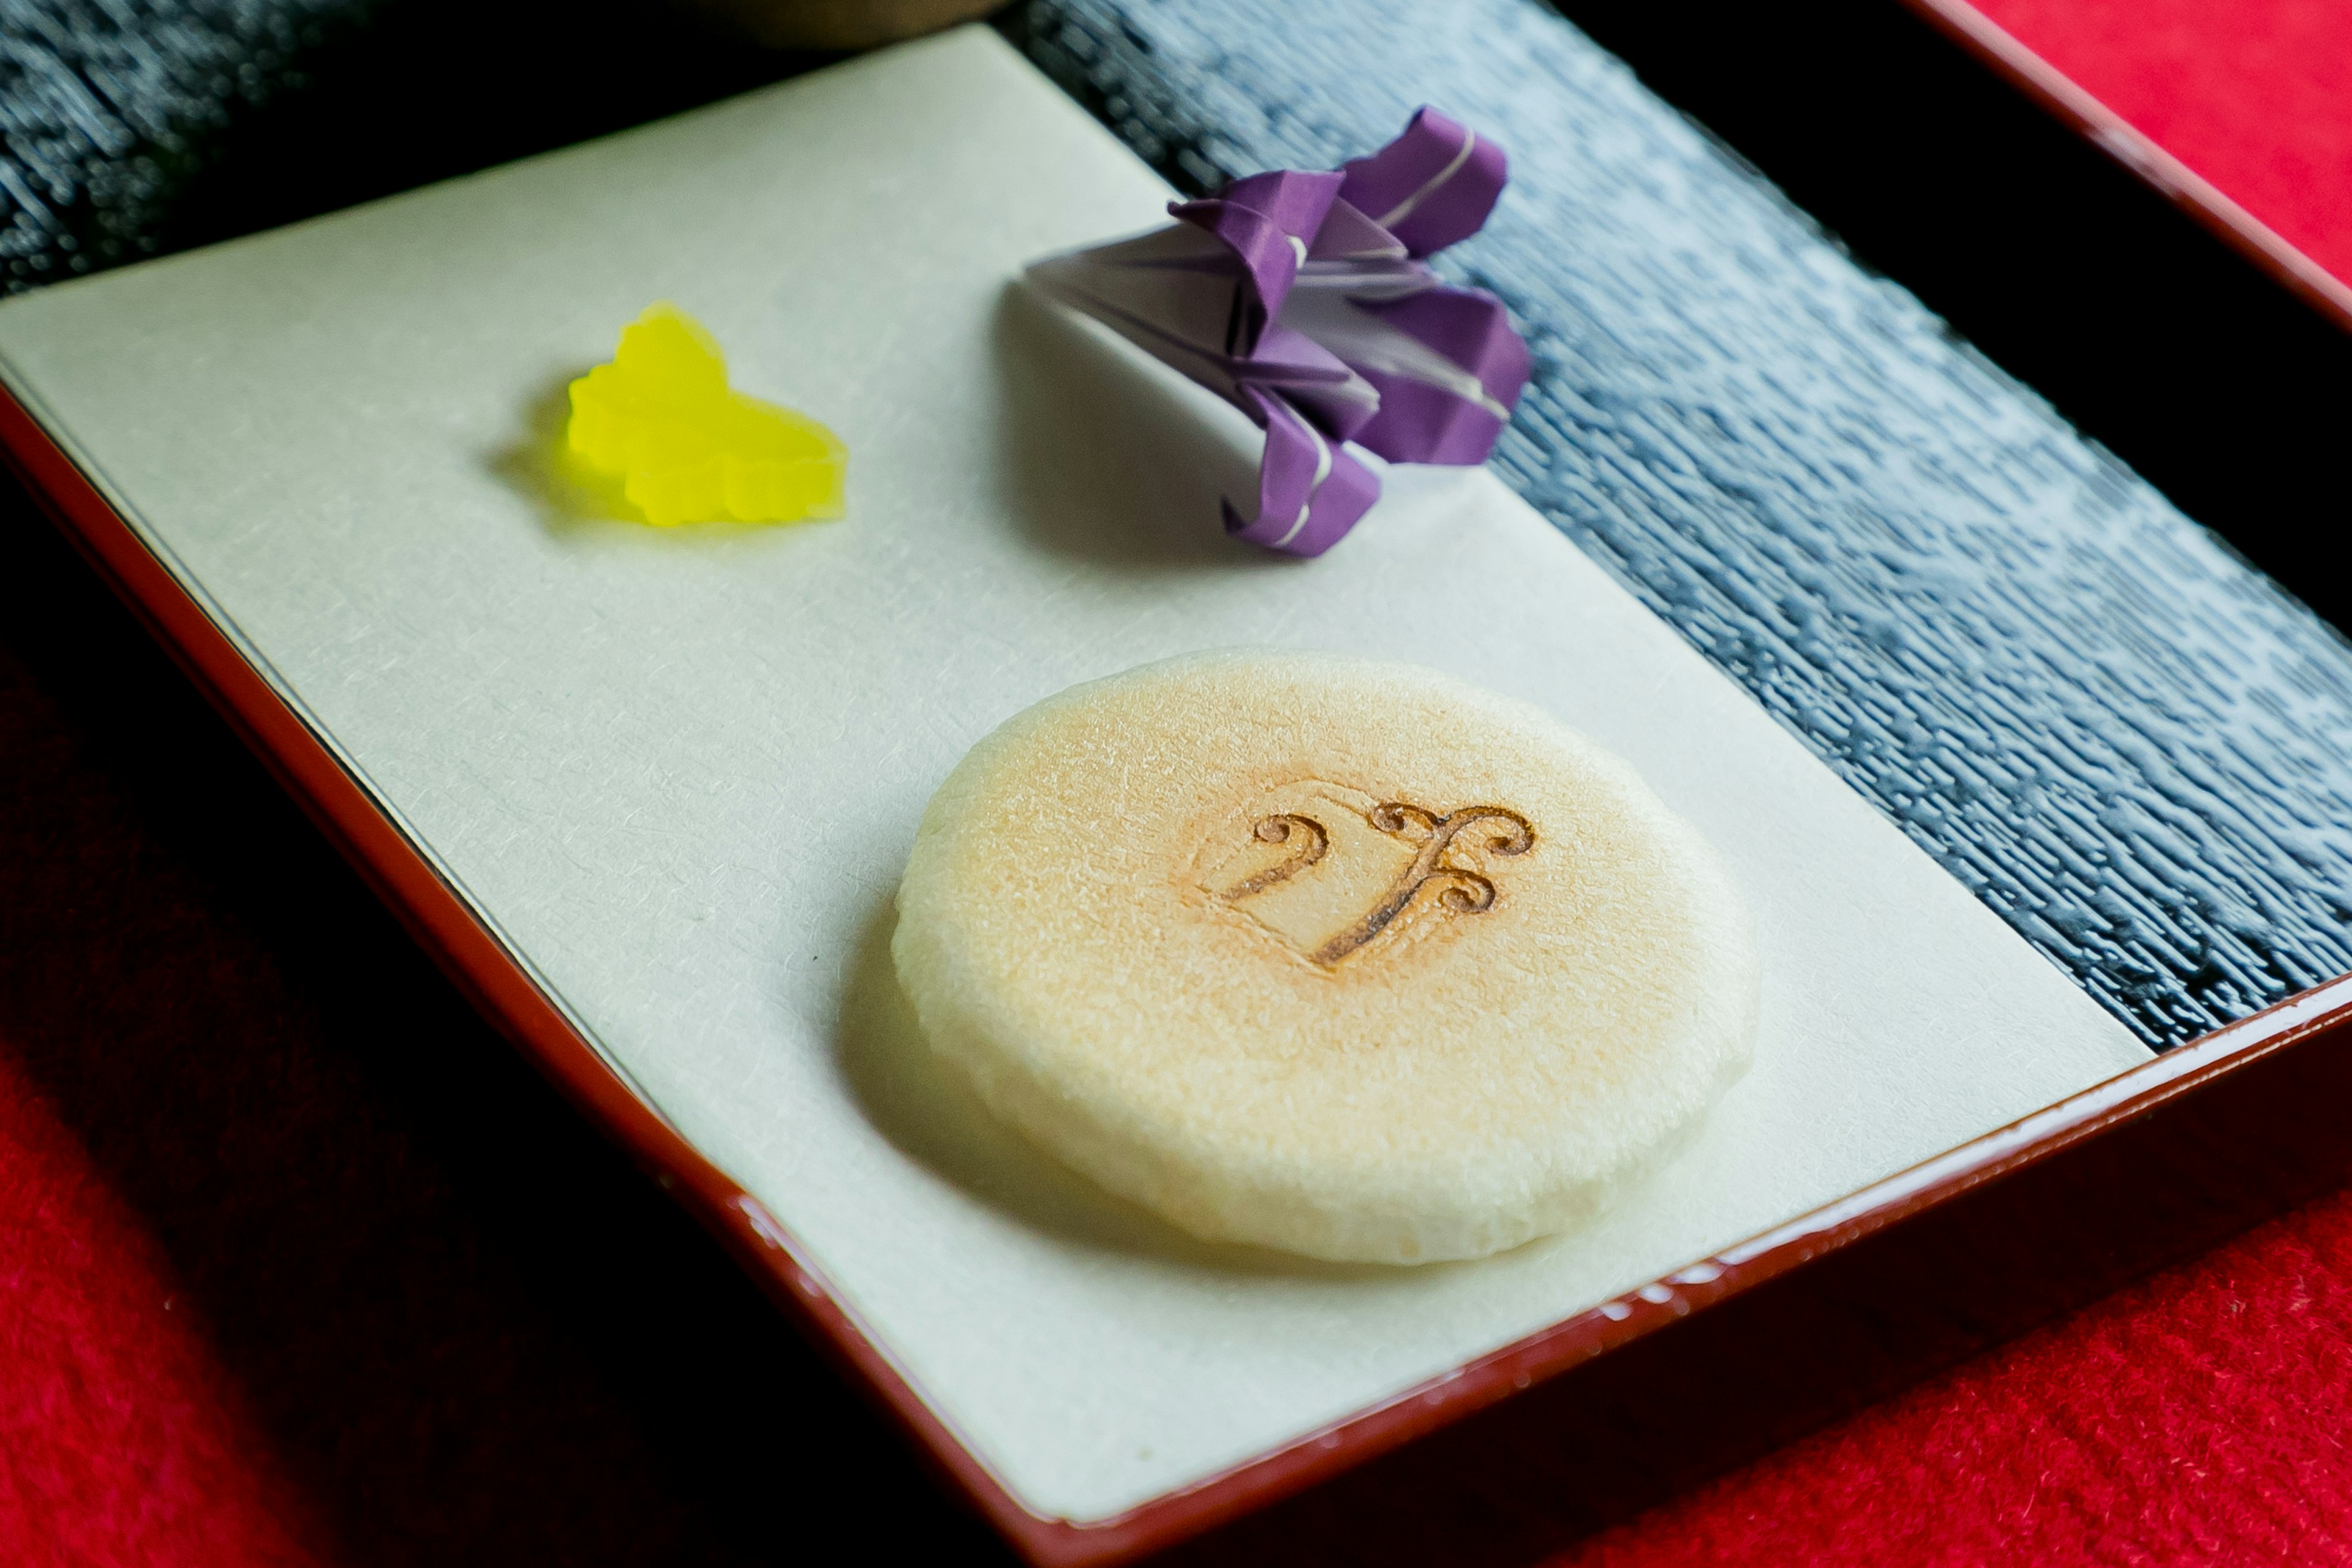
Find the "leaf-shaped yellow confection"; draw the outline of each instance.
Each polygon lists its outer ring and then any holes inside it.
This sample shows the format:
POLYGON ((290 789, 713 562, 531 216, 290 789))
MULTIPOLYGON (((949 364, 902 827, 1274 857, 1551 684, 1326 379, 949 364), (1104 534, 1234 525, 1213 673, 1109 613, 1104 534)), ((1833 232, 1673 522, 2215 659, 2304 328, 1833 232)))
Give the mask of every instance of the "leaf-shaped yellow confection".
POLYGON ((706 331, 677 307, 660 301, 624 330, 613 362, 572 383, 568 445, 589 465, 624 479, 625 496, 658 526, 709 521, 790 521, 842 515, 847 453, 825 426, 805 416, 729 388, 723 354, 706 331))

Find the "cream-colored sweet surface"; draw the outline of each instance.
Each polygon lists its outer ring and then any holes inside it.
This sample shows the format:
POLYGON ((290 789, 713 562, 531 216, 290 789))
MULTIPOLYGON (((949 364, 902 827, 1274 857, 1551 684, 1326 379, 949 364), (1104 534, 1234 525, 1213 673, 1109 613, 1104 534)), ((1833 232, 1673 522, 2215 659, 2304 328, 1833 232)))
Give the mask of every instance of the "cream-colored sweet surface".
POLYGON ((1160 182, 989 34, 924 42, 657 126, 259 237, 0 303, 0 366, 161 553, 646 1100, 766 1204, 889 1356, 1014 1492, 1037 1512, 1097 1519, 1198 1479, 2146 1059, 2120 1027, 1491 476, 1391 470, 1381 509, 1329 556, 1301 563, 1228 546, 1217 530, 1218 494, 1253 494, 1253 457, 1224 409, 1030 304, 1011 284, 1028 258, 1162 221, 1160 182), (1757 1055, 1689 1147, 1587 1228, 1473 1264, 1353 1269, 1198 1242, 1031 1154, 931 1073, 890 969, 890 905, 926 803, 967 750, 1008 718, 1060 689, 1166 656, 1246 643, 1402 658, 1538 706, 1621 755, 1723 855, 1757 921, 1762 971, 1757 1055), (554 480, 564 392, 649 299, 671 299, 712 329, 741 384, 823 416, 857 458, 845 520, 772 531, 616 522, 554 480))
POLYGON ((1344 1260, 1404 1263, 1482 1256, 1574 1223, 1706 1109, 1749 1055, 1757 982, 1752 935, 1738 893, 1709 848, 1624 765, 1542 712, 1409 666, 1328 655, 1236 651, 1166 662, 1080 688, 1023 713, 982 742, 944 783, 921 827, 899 898, 898 970, 933 1044, 966 1072, 990 1105, 1076 1167, 1195 1233, 1344 1260))

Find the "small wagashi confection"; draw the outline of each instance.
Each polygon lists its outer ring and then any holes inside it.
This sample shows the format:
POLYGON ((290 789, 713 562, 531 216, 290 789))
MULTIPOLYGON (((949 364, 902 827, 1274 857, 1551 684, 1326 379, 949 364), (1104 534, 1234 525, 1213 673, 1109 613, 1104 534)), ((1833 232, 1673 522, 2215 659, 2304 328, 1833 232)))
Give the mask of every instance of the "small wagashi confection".
POLYGON ((1340 1260, 1410 1263, 1484 1256, 1579 1224, 1690 1131, 1750 1058, 1759 985, 1757 946, 1742 897, 1715 851, 1622 762, 1538 710, 1412 666, 1334 655, 1245 650, 1190 656, 1078 687, 1019 713, 973 748, 940 787, 924 816, 899 892, 894 962, 929 1042, 992 1111, 1070 1165, 1197 1236, 1340 1260))
POLYGON ((571 383, 567 444, 589 467, 623 479, 625 495, 653 524, 668 526, 695 521, 791 521, 842 515, 847 451, 827 427, 798 413, 730 389, 723 353, 697 321, 672 305, 656 302, 622 332, 614 361, 571 383))

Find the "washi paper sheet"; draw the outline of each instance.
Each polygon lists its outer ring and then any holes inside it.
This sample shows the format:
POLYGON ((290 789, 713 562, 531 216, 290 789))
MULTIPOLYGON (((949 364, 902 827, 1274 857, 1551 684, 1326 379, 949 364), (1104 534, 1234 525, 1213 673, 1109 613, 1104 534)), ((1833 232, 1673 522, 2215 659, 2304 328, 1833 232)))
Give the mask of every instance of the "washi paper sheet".
POLYGON ((1199 1479, 2147 1059, 2142 1046, 1486 470, 1391 468, 1380 505, 1328 556, 1298 562, 1223 538, 1220 500, 1253 493, 1259 436, 1237 412, 1021 285, 1024 263, 1164 222, 1167 188, 992 35, 974 28, 891 51, 677 120, 256 238, 43 291, 0 307, 0 369, 100 488, 639 1093, 770 1209, 895 1363, 1010 1489, 1040 1514, 1097 1520, 1199 1479), (1765 974, 1758 1058, 1689 1149, 1591 1228, 1483 1262, 1412 1269, 1328 1267, 1198 1244, 1102 1195, 996 1130, 927 1068, 887 960, 893 886, 927 796, 969 744, 1023 706, 1070 684, 1192 648, 1255 644, 1336 648, 1410 659, 1538 703, 1625 756, 1723 850, 1758 915, 1765 974), (822 417, 850 447, 848 517, 806 527, 647 529, 560 464, 563 390, 651 300, 693 310, 726 347, 737 385, 822 417))

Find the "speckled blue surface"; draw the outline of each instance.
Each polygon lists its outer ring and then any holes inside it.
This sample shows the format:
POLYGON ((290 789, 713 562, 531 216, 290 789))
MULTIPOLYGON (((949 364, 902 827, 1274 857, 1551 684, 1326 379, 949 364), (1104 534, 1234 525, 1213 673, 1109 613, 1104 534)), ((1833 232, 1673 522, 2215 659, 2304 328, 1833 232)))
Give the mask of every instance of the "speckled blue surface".
POLYGON ((13 290, 152 253, 173 190, 203 165, 207 138, 226 129, 237 115, 304 83, 297 57, 327 42, 331 23, 357 17, 363 0, 0 0, 0 287, 13 290))
POLYGON ((1484 235, 1447 255, 1448 270, 1506 299, 1537 351, 1537 376, 1495 459, 1508 480, 2038 947, 2153 1046, 2173 1045, 2352 967, 2352 647, 2033 397, 1972 353, 1904 291, 1855 268, 1818 229, 1556 16, 1528 0, 1398 6, 1370 0, 1040 0, 1004 20, 1013 40, 1178 184, 1198 191, 1261 167, 1329 167, 1389 138, 1418 103, 1434 102, 1507 146, 1515 181, 1484 235))

